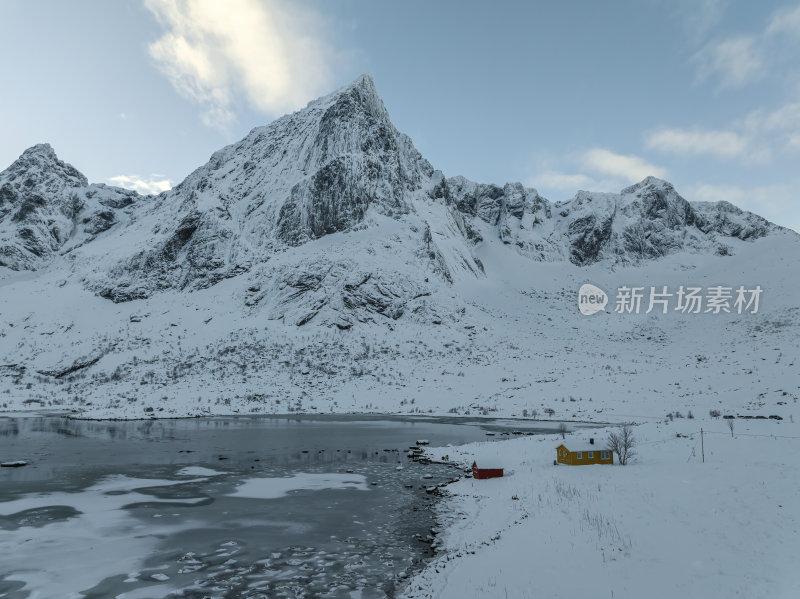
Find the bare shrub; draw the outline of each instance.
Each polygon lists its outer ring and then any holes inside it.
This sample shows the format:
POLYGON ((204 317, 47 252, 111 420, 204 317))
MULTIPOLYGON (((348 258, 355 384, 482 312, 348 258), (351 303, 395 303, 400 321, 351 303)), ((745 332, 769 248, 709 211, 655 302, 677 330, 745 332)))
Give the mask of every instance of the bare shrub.
POLYGON ((619 432, 614 432, 610 433, 607 442, 607 448, 611 451, 617 454, 618 461, 620 465, 626 465, 629 459, 636 455, 635 452, 636 440, 633 434, 631 425, 624 425, 619 432))

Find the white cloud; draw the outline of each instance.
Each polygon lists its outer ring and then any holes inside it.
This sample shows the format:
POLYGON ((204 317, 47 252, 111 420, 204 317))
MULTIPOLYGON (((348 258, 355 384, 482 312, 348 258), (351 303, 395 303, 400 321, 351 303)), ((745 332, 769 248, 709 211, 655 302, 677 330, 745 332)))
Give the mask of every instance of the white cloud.
POLYGON ((687 189, 686 198, 695 201, 727 201, 742 209, 751 211, 773 222, 800 232, 800 196, 797 191, 800 187, 800 181, 785 183, 747 187, 736 185, 723 185, 699 184, 687 189))
POLYGON ((549 170, 537 174, 532 182, 534 186, 562 191, 574 192, 581 189, 594 189, 597 182, 591 177, 584 174, 570 174, 549 170))
POLYGON ((679 155, 692 156, 709 156, 720 159, 736 160, 744 164, 763 164, 770 161, 774 153, 780 154, 788 151, 793 152, 800 148, 800 102, 791 102, 771 111, 762 109, 754 110, 742 119, 731 124, 728 129, 718 130, 666 128, 655 131, 646 136, 645 143, 648 148, 679 155))
POLYGON ((151 177, 147 178, 136 175, 121 175, 108 178, 109 183, 116 186, 134 190, 143 194, 156 194, 171 189, 172 185, 169 179, 158 179, 164 175, 151 175, 151 177))
POLYGON ((547 198, 558 201, 572 197, 580 190, 596 192, 616 192, 629 185, 631 181, 627 178, 594 176, 585 173, 565 172, 554 170, 543 170, 528 179, 526 184, 535 188, 547 198))
POLYGON ((730 88, 741 87, 756 80, 763 75, 764 62, 759 44, 754 36, 744 35, 717 42, 709 43, 691 58, 697 65, 698 80, 703 81, 717 77, 720 88, 730 88))
POLYGON ((651 164, 639 156, 617 154, 602 148, 594 148, 587 151, 569 156, 566 161, 572 164, 572 168, 564 169, 550 162, 540 163, 538 171, 527 179, 527 184, 535 187, 547 197, 559 197, 566 193, 570 196, 580 190, 603 192, 615 192, 650 175, 662 178, 666 176, 666 170, 651 164))
POLYGON ((779 133, 793 134, 800 133, 800 102, 791 102, 773 111, 756 110, 752 112, 742 121, 741 126, 753 135, 762 135, 772 133, 779 133))
MULTIPOLYGON (((773 12, 766 27, 747 35, 741 35, 709 43, 693 56, 691 60, 696 64, 698 81, 703 81, 716 78, 719 88, 735 88, 742 87, 759 79, 766 75, 780 75, 786 77, 786 63, 793 66, 796 62, 796 49, 787 37, 778 35, 783 33, 800 39, 800 4, 773 12)), ((713 8, 714 0, 710 0, 710 6, 705 8, 713 8)), ((713 15, 713 9, 709 14, 713 15)))
POLYGON ((709 155, 721 158, 740 158, 749 151, 749 143, 743 136, 731 131, 666 129, 662 129, 649 134, 646 138, 645 143, 648 148, 676 154, 703 155, 709 155))
POLYGON ((772 111, 768 111, 761 109, 753 111, 737 124, 743 131, 754 139, 759 140, 762 146, 776 149, 777 151, 795 153, 800 147, 800 102, 790 102, 772 111))
POLYGON ((678 18, 690 40, 695 43, 705 37, 709 30, 719 24, 731 0, 660 0, 661 7, 670 11, 678 18))
POLYGON ((800 4, 796 7, 779 11, 773 15, 766 30, 767 34, 784 33, 788 33, 800 35, 800 4))
POLYGON ((334 53, 325 40, 321 20, 316 14, 281 0, 144 0, 145 7, 152 12, 165 30, 164 35, 149 46, 150 55, 175 88, 181 94, 204 107, 203 121, 209 126, 223 127, 234 119, 239 98, 258 111, 273 115, 299 108, 328 88, 331 80, 334 53))
POLYGON ((638 156, 617 154, 606 149, 594 148, 584 153, 581 158, 583 169, 604 175, 619 178, 628 182, 637 182, 648 176, 653 176, 661 178, 666 177, 666 170, 651 164, 638 156))

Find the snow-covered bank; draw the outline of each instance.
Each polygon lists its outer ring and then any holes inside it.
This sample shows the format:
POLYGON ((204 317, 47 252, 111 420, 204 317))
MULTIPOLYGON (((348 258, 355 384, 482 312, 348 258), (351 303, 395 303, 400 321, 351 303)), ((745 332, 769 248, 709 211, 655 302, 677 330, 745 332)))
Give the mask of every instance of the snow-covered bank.
MULTIPOLYGON (((626 598, 752 598, 788 599, 800 596, 800 573, 796 568, 800 547, 800 429, 791 421, 736 420, 733 437, 724 419, 684 419, 636 426, 637 456, 629 466, 554 466, 555 449, 563 440, 557 435, 518 438, 500 443, 483 443, 429 450, 438 459, 445 453, 466 466, 476 462, 506 467, 506 478, 486 480, 464 479, 447 487, 451 495, 439 505, 443 529, 439 539, 441 554, 409 584, 404 597, 467 598, 471 597, 626 598), (702 460, 700 428, 704 428, 705 464, 702 460)), ((599 448, 603 448, 609 428, 567 434, 565 445, 581 449, 593 435, 599 448)))

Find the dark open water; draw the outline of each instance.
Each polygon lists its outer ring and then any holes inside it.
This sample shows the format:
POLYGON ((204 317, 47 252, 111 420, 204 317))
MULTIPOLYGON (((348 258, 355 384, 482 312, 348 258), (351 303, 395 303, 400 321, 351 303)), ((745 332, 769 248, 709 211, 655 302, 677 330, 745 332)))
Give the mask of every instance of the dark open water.
POLYGON ((28 460, 28 467, 0 469, 0 598, 15 599, 89 598, 152 599, 163 597, 214 598, 313 597, 391 597, 429 555, 435 496, 425 490, 460 475, 452 466, 416 463, 406 456, 408 447, 425 438, 434 446, 500 439, 485 434, 509 429, 508 423, 389 417, 315 416, 307 417, 219 417, 199 419, 108 422, 68 420, 60 417, 0 417, 0 461, 28 460))

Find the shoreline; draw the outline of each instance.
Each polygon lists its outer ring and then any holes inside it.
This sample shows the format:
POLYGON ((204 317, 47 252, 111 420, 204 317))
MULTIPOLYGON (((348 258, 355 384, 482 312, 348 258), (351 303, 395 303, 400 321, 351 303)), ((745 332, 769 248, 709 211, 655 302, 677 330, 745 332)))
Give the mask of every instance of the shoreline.
POLYGON ((450 421, 460 423, 490 423, 508 421, 531 424, 535 423, 556 424, 562 423, 592 426, 612 426, 619 423, 608 421, 576 419, 555 419, 529 418, 517 416, 502 416, 464 415, 448 413, 429 413, 425 414, 388 411, 317 412, 313 411, 293 412, 255 413, 221 412, 213 414, 200 414, 180 416, 173 415, 165 416, 130 417, 95 417, 78 415, 74 413, 61 411, 47 412, 38 410, 26 411, 15 410, 6 412, 0 410, 0 418, 58 417, 76 421, 99 422, 138 422, 184 420, 223 418, 248 419, 271 418, 310 418, 329 419, 359 417, 367 417, 374 419, 435 421, 444 422, 450 421))
MULTIPOLYGON (((402 598, 468 599, 495 596, 524 599, 541 596, 566 598, 593 596, 668 599, 679 596, 725 599, 732 596, 763 597, 792 597, 800 595, 800 578, 792 561, 799 523, 800 438, 795 425, 759 420, 739 420, 733 437, 723 420, 685 420, 636 425, 638 457, 626 466, 552 466, 556 447, 563 442, 559 434, 509 439, 502 443, 474 443, 447 449, 452 460, 463 467, 475 460, 507 468, 503 478, 476 481, 467 477, 448 485, 437 508, 438 554, 406 588, 402 598), (705 431, 704 452, 701 456, 700 428, 705 431), (574 563, 581 563, 581 576, 574 576, 574 563), (760 560, 749 559, 757 551, 760 560)), ((566 435, 566 446, 586 444, 585 431, 566 435)), ((428 448, 425 454, 435 456, 441 448, 428 448)), ((606 430, 596 435, 604 447, 606 430)))
MULTIPOLYGON (((38 498, 40 489, 59 493, 60 481, 76 475, 84 486, 78 491, 67 485, 66 495, 57 502, 70 505, 84 494, 98 487, 111 473, 131 477, 130 489, 153 484, 155 479, 173 480, 174 469, 192 465, 219 471, 233 477, 276 477, 275 470, 290 474, 297 471, 350 473, 354 471, 367 476, 365 489, 377 488, 381 494, 392 493, 391 499, 369 499, 358 496, 343 497, 330 505, 340 504, 339 515, 360 514, 370 505, 392 505, 391 511, 382 515, 371 508, 371 519, 380 525, 366 530, 353 547, 371 547, 379 552, 400 550, 393 568, 382 571, 372 567, 371 580, 378 580, 382 590, 393 588, 392 593, 399 594, 407 579, 416 577, 435 556, 437 506, 441 499, 439 489, 458 480, 461 473, 457 465, 446 461, 421 459, 406 459, 409 445, 414 445, 415 431, 439 444, 455 439, 450 427, 426 426, 422 428, 391 426, 386 431, 395 431, 388 437, 383 429, 362 424, 353 428, 353 433, 336 425, 322 427, 332 433, 320 445, 306 444, 306 439, 297 436, 296 430, 319 430, 313 423, 298 429, 294 426, 275 425, 275 430, 283 430, 285 439, 296 439, 294 449, 279 449, 277 453, 291 457, 290 462, 272 459, 266 444, 258 450, 263 428, 246 425, 211 427, 228 435, 229 442, 219 438, 202 454, 197 449, 209 446, 208 437, 194 434, 192 443, 182 434, 169 437, 168 444, 148 442, 153 438, 160 439, 162 434, 155 429, 145 439, 132 432, 144 429, 139 423, 83 426, 77 422, 64 433, 57 432, 65 421, 51 416, 52 428, 31 420, 19 426, 20 440, 27 439, 22 445, 9 444, 9 449, 38 454, 37 448, 45 446, 55 449, 55 455, 31 461, 33 479, 9 473, 9 484, 3 486, 12 499, 19 490, 26 494, 15 499, 38 498), (104 438, 106 430, 129 430, 129 435, 119 435, 122 445, 112 452, 122 459, 109 462, 106 451, 93 440, 104 438), (87 456, 77 469, 71 470, 60 466, 74 462, 73 450, 84 454, 91 445, 96 445, 95 462, 87 456), (336 439, 353 439, 359 430, 368 431, 367 452, 355 450, 361 443, 351 440, 341 447, 336 439), (26 433, 31 430, 51 431, 63 440, 55 444, 48 438, 33 439, 26 433), (77 446, 69 431, 88 431, 77 446), (61 473, 51 482, 50 470, 61 473), (383 539, 378 531, 384 526, 387 537, 383 539)), ((176 564, 167 554, 141 554, 148 566, 161 565, 174 581, 176 564)), ((34 535, 39 542, 46 542, 53 529, 43 529, 34 535)), ((464 439, 481 439, 480 428, 473 426, 464 439)), ((291 545, 318 547, 313 543, 299 540, 291 545)), ((350 552, 350 542, 341 537, 347 544, 338 550, 343 554, 350 552)), ((276 438, 268 447, 280 448, 284 445, 276 438)), ((89 511, 82 509, 84 519, 93 517, 89 511)), ((9 553, 1 561, 11 564, 9 553)), ((205 496, 206 491, 196 490, 197 496, 205 496)), ((110 565, 108 575, 117 575, 110 565)), ((187 550, 200 551, 192 546, 186 546, 187 550)), ((269 557, 269 550, 258 558, 269 557)), ((179 476, 175 479, 179 484, 184 480, 179 476)), ((214 476, 206 470, 203 476, 214 476)))

